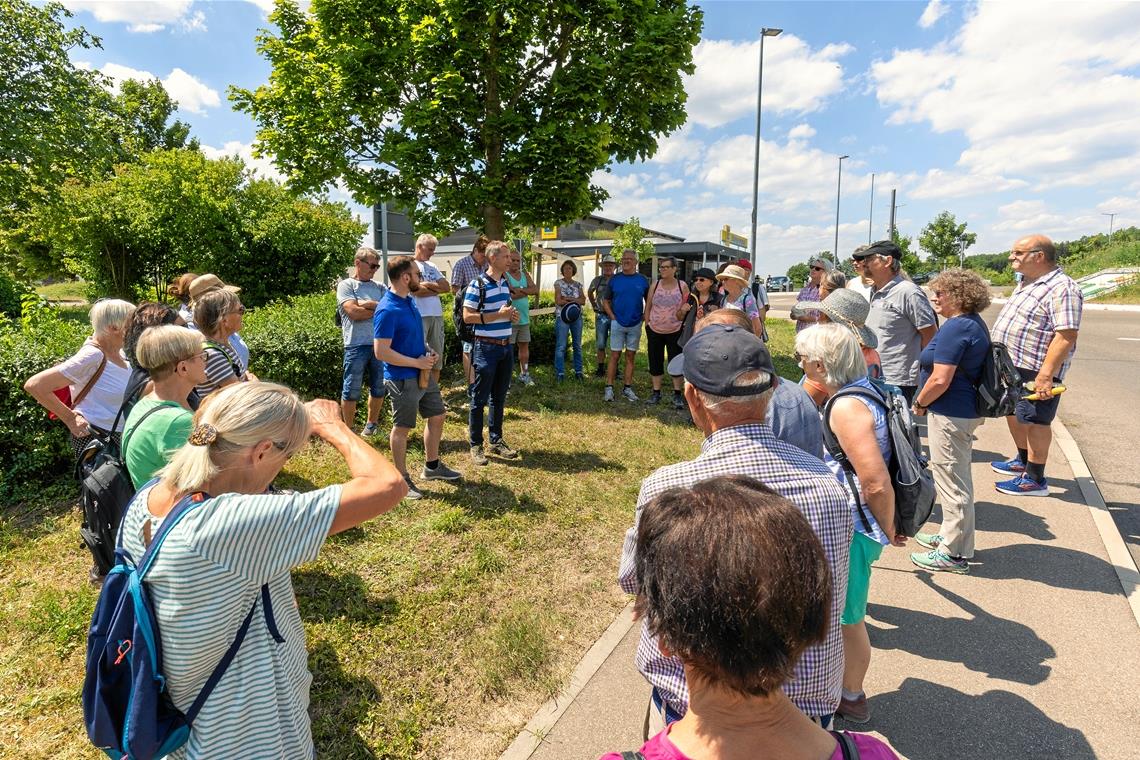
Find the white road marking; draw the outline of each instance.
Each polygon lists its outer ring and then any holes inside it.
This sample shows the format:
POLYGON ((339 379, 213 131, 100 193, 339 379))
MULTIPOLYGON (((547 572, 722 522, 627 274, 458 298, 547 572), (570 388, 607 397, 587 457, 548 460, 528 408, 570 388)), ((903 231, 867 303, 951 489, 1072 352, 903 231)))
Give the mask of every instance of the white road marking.
POLYGON ((1140 342, 1140 338, 1136 337, 1118 337, 1118 340, 1125 341, 1135 341, 1140 342))

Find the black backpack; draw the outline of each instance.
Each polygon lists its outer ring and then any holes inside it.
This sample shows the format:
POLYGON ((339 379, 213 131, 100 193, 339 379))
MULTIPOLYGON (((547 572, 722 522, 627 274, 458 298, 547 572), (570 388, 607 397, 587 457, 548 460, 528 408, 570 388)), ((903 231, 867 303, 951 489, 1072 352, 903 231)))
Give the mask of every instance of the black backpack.
MULTIPOLYGON (((835 461, 841 465, 855 500, 865 531, 870 532, 870 524, 853 480, 854 470, 840 446, 830 427, 831 409, 836 399, 846 396, 857 396, 871 400, 886 409, 891 455, 888 466, 895 497, 896 532, 913 537, 930 517, 935 499, 933 477, 927 465, 927 459, 922 453, 917 427, 910 414, 905 398, 901 393, 884 393, 876 387, 849 386, 841 389, 826 402, 823 414, 823 435, 825 447, 835 461)), ((880 526, 886 531, 891 526, 880 526)))
POLYGON ((977 414, 981 417, 994 418, 1012 415, 1020 395, 1023 381, 1004 344, 993 342, 985 358, 979 379, 976 385, 975 406, 977 414))
MULTIPOLYGON (((475 325, 466 323, 463 319, 463 303, 465 299, 466 287, 455 294, 454 298, 452 320, 455 331, 460 341, 471 344, 475 339, 475 325)), ((485 303, 486 287, 486 275, 480 275, 471 281, 479 283, 478 311, 482 311, 485 303)))
MULTIPOLYGON (((122 454, 130 436, 125 436, 121 447, 112 433, 105 436, 98 435, 83 448, 76 463, 75 475, 80 484, 79 503, 82 515, 80 534, 83 544, 92 554, 95 570, 99 578, 105 576, 115 564, 114 553, 118 529, 125 510, 136 492, 122 454)), ((169 407, 165 405, 157 405, 142 415, 132 432, 138 429, 146 418, 155 412, 169 407)), ((120 408, 111 429, 115 430, 128 409, 128 398, 120 408)))

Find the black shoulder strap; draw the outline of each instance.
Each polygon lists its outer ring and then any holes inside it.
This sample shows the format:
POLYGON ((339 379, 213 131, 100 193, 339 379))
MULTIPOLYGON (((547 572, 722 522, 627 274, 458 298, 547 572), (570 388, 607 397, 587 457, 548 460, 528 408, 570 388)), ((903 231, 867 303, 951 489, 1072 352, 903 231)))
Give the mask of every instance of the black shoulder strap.
POLYGON ((121 445, 118 452, 118 459, 121 465, 126 467, 124 457, 128 442, 131 436, 142 424, 147 418, 156 412, 164 409, 175 408, 170 407, 165 404, 157 404, 142 415, 134 427, 128 433, 125 429, 125 421, 124 424, 124 431, 121 445))
POLYGON ((624 751, 620 753, 622 760, 645 760, 645 756, 638 751, 624 751))
POLYGON ((211 347, 220 352, 229 362, 236 377, 240 379, 242 375, 240 363, 230 349, 212 340, 206 340, 205 343, 208 347, 211 347))
POLYGON ((831 730, 829 732, 837 742, 842 754, 843 760, 860 760, 860 753, 857 746, 852 738, 848 734, 839 731, 831 730))

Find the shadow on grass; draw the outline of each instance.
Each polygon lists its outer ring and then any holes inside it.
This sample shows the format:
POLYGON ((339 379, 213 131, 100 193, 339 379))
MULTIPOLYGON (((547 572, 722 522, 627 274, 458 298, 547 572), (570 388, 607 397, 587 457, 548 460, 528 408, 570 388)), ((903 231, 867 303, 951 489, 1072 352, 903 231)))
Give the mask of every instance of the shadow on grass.
POLYGON ((317 490, 318 486, 309 479, 283 471, 277 475, 273 482, 273 486, 280 490, 288 489, 304 493, 317 490))
POLYGON ((581 451, 571 452, 543 449, 536 449, 521 448, 519 459, 509 460, 499 460, 502 464, 512 467, 532 468, 536 467, 554 473, 574 473, 600 471, 618 472, 627 470, 625 466, 611 458, 603 458, 594 453, 581 451))
POLYGON ((344 619, 369 625, 376 625, 386 622, 399 611, 399 604, 392 596, 380 597, 373 596, 359 575, 352 573, 332 574, 319 570, 296 570, 292 575, 300 613, 303 619, 325 622, 344 619))
POLYGON ((469 516, 480 519, 497 518, 511 512, 525 514, 546 513, 547 507, 527 494, 517 495, 510 488, 488 481, 464 480, 463 487, 453 490, 435 492, 431 495, 436 500, 453 505, 461 509, 469 516))
POLYGON ((319 643, 309 653, 309 667, 313 675, 310 693, 313 736, 317 757, 332 757, 355 760, 368 760, 379 757, 360 736, 357 729, 368 716, 369 708, 382 700, 382 696, 369 679, 347 674, 341 665, 334 647, 327 643, 319 643))
MULTIPOLYGON (((24 541, 34 540, 57 530, 57 521, 68 516, 77 509, 78 497, 78 485, 70 475, 62 475, 57 479, 45 484, 33 493, 30 487, 21 491, 14 496, 12 501, 0 507, 0 550, 12 547, 24 541)), ((75 538, 78 543, 79 537, 76 531, 75 538)))

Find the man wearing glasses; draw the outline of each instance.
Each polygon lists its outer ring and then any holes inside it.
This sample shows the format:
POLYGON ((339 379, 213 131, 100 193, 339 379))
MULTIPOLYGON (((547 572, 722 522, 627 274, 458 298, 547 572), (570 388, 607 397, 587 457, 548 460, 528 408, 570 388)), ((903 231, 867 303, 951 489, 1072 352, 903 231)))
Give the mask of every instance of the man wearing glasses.
POLYGON ((1006 419, 1018 453, 1009 460, 990 464, 994 472, 1012 478, 995 484, 999 492, 1016 495, 1047 496, 1049 492, 1044 472, 1051 441, 1051 423, 1056 415, 1059 398, 1053 394, 1053 386, 1061 382, 1074 354, 1083 306, 1083 297, 1078 285, 1058 267, 1055 248, 1050 239, 1042 235, 1031 235, 1018 240, 1010 252, 1009 259, 1012 269, 1021 276, 1021 282, 999 313, 991 333, 993 342, 1005 345, 1023 380, 1033 384, 1032 392, 1039 400, 1020 400, 1013 415, 1006 419))
POLYGON ((871 281, 870 310, 865 323, 877 336, 883 380, 899 387, 909 404, 913 401, 919 377, 919 356, 922 350, 933 337, 937 329, 937 322, 932 306, 923 290, 901 274, 901 249, 892 241, 879 241, 856 255, 863 259, 863 275, 871 281))
POLYGON ((378 251, 369 247, 361 247, 356 251, 352 276, 337 283, 338 321, 342 330, 344 354, 341 406, 346 425, 353 426, 356 410, 364 378, 367 372, 370 393, 369 397, 367 421, 361 433, 364 437, 374 436, 378 431, 378 423, 385 396, 383 365, 374 355, 372 322, 375 310, 386 291, 385 287, 372 279, 380 265, 378 251))

